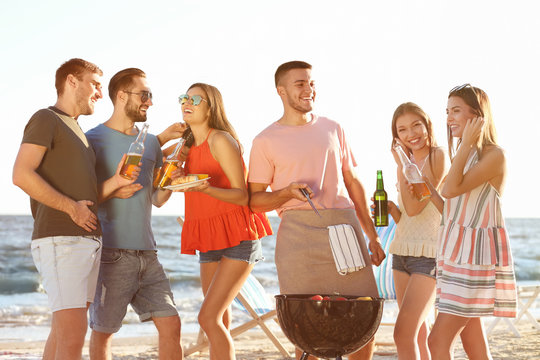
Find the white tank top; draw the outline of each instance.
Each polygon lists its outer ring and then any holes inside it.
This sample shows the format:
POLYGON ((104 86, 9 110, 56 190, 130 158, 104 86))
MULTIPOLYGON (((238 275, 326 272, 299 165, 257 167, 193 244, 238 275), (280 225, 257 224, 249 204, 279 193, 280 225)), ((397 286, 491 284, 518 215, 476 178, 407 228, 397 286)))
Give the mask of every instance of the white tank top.
POLYGON ((415 216, 408 216, 405 210, 402 199, 401 194, 398 192, 398 202, 402 216, 397 224, 395 235, 392 241, 389 249, 390 253, 403 256, 413 256, 418 257, 422 256, 426 257, 435 258, 437 253, 437 246, 438 232, 441 222, 441 215, 433 203, 428 200, 424 200, 429 202, 423 210, 415 216))

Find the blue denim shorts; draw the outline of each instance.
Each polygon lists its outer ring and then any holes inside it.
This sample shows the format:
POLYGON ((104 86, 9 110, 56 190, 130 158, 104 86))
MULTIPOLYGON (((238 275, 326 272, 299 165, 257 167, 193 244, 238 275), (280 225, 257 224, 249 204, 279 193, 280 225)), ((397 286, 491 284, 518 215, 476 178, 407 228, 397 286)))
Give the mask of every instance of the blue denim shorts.
POLYGON ((420 274, 425 275, 431 277, 435 279, 436 275, 436 259, 422 256, 421 257, 407 256, 403 256, 392 254, 392 269, 395 270, 404 272, 410 275, 415 274, 420 274))
POLYGON ((142 321, 148 321, 154 318, 174 316, 178 314, 176 308, 168 279, 157 257, 157 252, 152 250, 134 250, 103 248, 96 292, 94 301, 90 307, 90 327, 97 331, 105 333, 115 333, 121 328, 129 303, 142 321))
POLYGON ((223 256, 230 259, 244 261, 250 264, 254 264, 264 259, 262 251, 261 239, 257 240, 251 240, 241 241, 239 245, 221 250, 213 250, 206 252, 199 252, 199 263, 219 262, 223 256))

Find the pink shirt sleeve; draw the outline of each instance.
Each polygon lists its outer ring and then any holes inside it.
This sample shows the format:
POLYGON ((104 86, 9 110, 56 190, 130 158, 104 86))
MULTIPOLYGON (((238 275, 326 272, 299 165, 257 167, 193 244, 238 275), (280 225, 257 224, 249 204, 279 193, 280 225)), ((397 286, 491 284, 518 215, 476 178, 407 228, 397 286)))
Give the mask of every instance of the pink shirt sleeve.
POLYGON ((354 169, 357 165, 357 163, 348 142, 347 142, 344 130, 338 124, 339 132, 339 136, 341 147, 342 155, 343 153, 342 160, 342 170, 346 171, 354 169))
POLYGON ((272 160, 268 157, 269 153, 265 148, 265 144, 269 142, 262 134, 254 138, 250 154, 248 181, 252 183, 271 184, 273 179, 273 175, 275 170, 272 160))

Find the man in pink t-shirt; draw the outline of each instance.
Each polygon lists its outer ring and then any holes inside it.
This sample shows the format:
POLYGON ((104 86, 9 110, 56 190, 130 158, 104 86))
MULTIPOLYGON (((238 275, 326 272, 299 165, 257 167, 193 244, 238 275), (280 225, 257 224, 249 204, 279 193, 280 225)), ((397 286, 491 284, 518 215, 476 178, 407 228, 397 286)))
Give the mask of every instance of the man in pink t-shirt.
MULTIPOLYGON (((254 139, 251 151, 248 182, 250 194, 250 207, 257 212, 276 210, 281 218, 277 239, 275 257, 281 294, 339 294, 378 297, 378 292, 370 263, 379 265, 385 256, 371 219, 364 188, 354 172, 356 162, 340 125, 334 121, 311 113, 316 93, 311 74, 311 65, 300 61, 292 61, 279 66, 275 75, 276 88, 285 108, 283 116, 264 130, 254 139), (364 258, 368 266, 344 276, 337 273, 329 242, 328 225, 347 224, 353 226, 364 258), (302 193, 301 188, 308 193, 321 216, 314 212, 302 193), (369 238, 370 256, 363 237, 362 228, 369 238), (272 190, 267 192, 268 185, 272 190)), ((350 355, 348 359, 371 359, 373 352, 373 340, 359 351, 350 355)))

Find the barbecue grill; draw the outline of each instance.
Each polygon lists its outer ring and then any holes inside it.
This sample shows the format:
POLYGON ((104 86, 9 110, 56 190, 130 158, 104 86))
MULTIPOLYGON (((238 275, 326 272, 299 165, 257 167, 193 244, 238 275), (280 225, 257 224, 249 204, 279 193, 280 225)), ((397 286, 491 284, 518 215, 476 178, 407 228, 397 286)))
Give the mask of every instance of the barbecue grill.
POLYGON ((314 295, 302 294, 283 294, 275 296, 277 314, 281 328, 291 342, 304 352, 300 360, 305 360, 310 355, 325 358, 332 358, 341 359, 343 355, 352 353, 360 349, 370 341, 378 328, 381 320, 384 300, 381 298, 357 299, 358 296, 340 295, 344 300, 337 300, 335 296, 321 294, 335 299, 328 300, 315 300, 309 299, 314 295))

